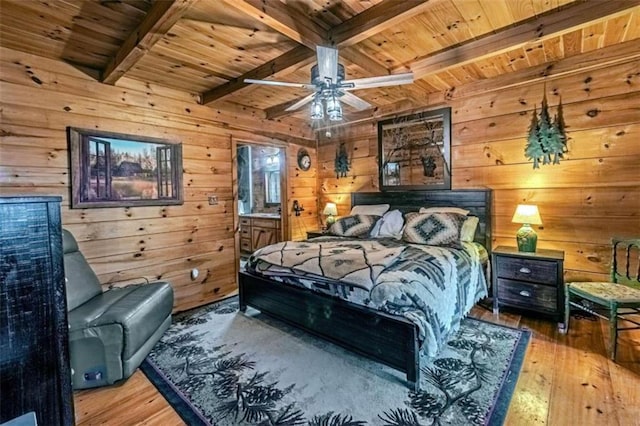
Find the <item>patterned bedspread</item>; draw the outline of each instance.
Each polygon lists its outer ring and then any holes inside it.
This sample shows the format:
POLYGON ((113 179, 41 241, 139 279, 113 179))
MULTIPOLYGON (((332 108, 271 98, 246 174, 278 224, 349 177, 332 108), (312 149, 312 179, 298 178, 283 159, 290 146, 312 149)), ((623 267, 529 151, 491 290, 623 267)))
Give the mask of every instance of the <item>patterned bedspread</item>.
POLYGON ((251 255, 246 267, 248 271, 271 278, 276 281, 303 287, 388 313, 403 316, 417 324, 420 332, 421 350, 429 356, 434 356, 450 334, 457 330, 461 320, 479 299, 487 295, 487 287, 481 261, 482 249, 474 243, 464 243, 462 248, 456 248, 410 244, 392 239, 358 240, 335 237, 318 237, 302 244, 315 247, 317 253, 319 244, 356 244, 371 240, 388 249, 401 249, 395 259, 377 274, 370 285, 340 281, 311 272, 288 267, 281 262, 272 263, 261 256, 263 251, 273 254, 272 248, 264 248, 251 255))
POLYGON ((274 244, 263 248, 257 251, 254 256, 267 263, 288 270, 320 276, 341 282, 358 286, 370 291, 376 283, 378 276, 400 256, 406 247, 387 247, 374 240, 355 240, 351 241, 295 242, 289 241, 274 244))

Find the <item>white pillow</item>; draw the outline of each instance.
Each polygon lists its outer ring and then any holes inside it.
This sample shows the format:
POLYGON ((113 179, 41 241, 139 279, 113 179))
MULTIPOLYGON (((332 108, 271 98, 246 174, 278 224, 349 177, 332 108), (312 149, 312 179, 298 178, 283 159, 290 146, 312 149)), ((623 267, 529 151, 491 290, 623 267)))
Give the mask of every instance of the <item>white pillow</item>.
POLYGON ((401 239, 404 223, 404 219, 401 211, 397 210, 386 212, 384 215, 378 222, 370 234, 374 238, 379 238, 388 237, 397 239, 401 239))
POLYGON ((474 241, 476 229, 479 223, 479 218, 475 216, 468 216, 464 222, 461 229, 460 240, 464 242, 472 242, 474 241))
POLYGON ((371 215, 382 216, 389 210, 390 204, 379 204, 377 205, 357 205, 352 208, 349 216, 359 215, 371 215))
POLYGON ((468 210, 456 207, 423 207, 419 209, 419 213, 454 213, 461 214, 467 216, 470 212, 468 210))

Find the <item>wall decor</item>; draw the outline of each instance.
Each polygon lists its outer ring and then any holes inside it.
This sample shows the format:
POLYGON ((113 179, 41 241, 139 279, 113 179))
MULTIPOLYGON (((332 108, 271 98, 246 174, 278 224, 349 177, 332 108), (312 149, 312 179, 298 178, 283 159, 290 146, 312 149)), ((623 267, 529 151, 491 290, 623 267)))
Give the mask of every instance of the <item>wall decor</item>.
POLYGON ((301 170, 306 171, 310 170, 311 164, 311 158, 307 150, 301 147, 298 151, 297 156, 297 160, 298 166, 301 170))
POLYGON ((336 173, 336 178, 345 177, 350 169, 348 156, 344 142, 341 142, 338 149, 337 148, 334 164, 334 169, 336 173))
POLYGON ((525 154, 527 159, 533 161, 533 169, 539 168, 540 162, 543 164, 559 164, 563 154, 567 152, 566 143, 567 139, 565 129, 566 128, 563 115, 561 98, 558 105, 557 112, 552 122, 549 113, 545 87, 539 118, 535 106, 532 118, 528 133, 527 144, 525 148, 525 154))
POLYGON ((111 207, 165 205, 183 204, 182 173, 182 148, 181 144, 162 139, 69 127, 67 131, 71 170, 71 208, 111 207))
POLYGON ((451 156, 450 152, 451 126, 451 108, 444 108, 436 110, 428 111, 389 119, 378 122, 379 174, 380 187, 382 191, 432 189, 451 189, 451 156))

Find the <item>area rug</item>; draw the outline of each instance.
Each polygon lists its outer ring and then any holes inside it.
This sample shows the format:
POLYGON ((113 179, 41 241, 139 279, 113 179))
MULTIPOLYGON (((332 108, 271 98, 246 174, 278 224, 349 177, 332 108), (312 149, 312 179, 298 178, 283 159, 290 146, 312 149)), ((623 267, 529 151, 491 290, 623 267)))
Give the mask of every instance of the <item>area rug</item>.
POLYGON ((148 356, 141 368, 188 425, 292 425, 337 426, 380 425, 412 426, 438 424, 443 425, 475 425, 502 424, 522 363, 530 333, 468 318, 464 320, 460 329, 434 359, 421 359, 421 388, 416 393, 407 387, 406 376, 401 372, 350 352, 251 309, 244 313, 239 312, 236 297, 201 308, 176 315, 172 325, 148 356))

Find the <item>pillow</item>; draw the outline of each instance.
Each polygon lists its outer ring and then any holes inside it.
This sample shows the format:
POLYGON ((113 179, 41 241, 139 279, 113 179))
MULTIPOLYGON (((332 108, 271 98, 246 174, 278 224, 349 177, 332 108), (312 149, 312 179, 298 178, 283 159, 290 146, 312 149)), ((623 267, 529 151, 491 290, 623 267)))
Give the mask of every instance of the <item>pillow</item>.
POLYGON ((350 214, 350 216, 359 215, 357 214, 364 215, 372 215, 381 216, 389 210, 390 204, 379 204, 377 205, 357 205, 352 207, 350 214))
POLYGON ((467 216, 462 226, 460 240, 464 242, 474 242, 476 230, 479 223, 479 218, 475 216, 467 216))
POLYGON ((338 220, 329 228, 328 232, 333 235, 349 237, 368 237, 372 229, 380 218, 380 216, 374 215, 368 215, 358 214, 355 215, 343 217, 338 220))
POLYGON ((421 213, 456 213, 467 216, 470 212, 468 210, 456 207, 423 207, 418 211, 421 213))
POLYGON ((407 214, 405 218, 406 224, 404 229, 402 238, 405 242, 438 246, 443 246, 460 247, 460 237, 462 225, 465 220, 465 216, 458 213, 417 213, 413 212, 407 214))
POLYGON ((376 224, 374 228, 371 232, 371 237, 376 238, 381 238, 388 237, 398 239, 402 238, 402 232, 404 224, 404 219, 401 211, 397 210, 386 212, 384 215, 376 224))

